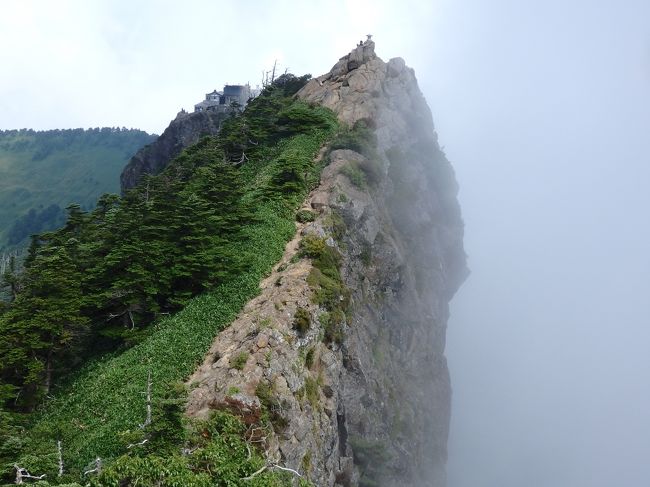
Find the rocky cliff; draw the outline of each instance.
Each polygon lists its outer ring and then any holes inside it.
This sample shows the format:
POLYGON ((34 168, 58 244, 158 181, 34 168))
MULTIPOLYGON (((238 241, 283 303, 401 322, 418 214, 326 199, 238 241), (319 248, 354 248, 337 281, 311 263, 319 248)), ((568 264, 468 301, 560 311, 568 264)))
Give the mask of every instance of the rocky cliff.
POLYGON ((227 114, 209 111, 189 113, 182 111, 177 116, 156 140, 142 148, 132 157, 120 176, 121 189, 122 193, 136 186, 143 175, 148 174, 154 175, 159 173, 167 166, 170 161, 180 154, 183 149, 198 142, 200 138, 206 135, 214 135, 219 131, 220 125, 227 114))
POLYGON ((212 409, 225 409, 240 415, 251 425, 251 438, 262 443, 270 462, 294 469, 320 486, 445 486, 445 467, 451 391, 444 350, 448 303, 467 273, 462 242, 463 230, 453 170, 438 144, 429 109, 419 89, 413 70, 398 58, 385 62, 375 55, 373 41, 366 42, 338 61, 329 73, 311 80, 296 96, 328 107, 352 130, 369 132, 372 143, 353 148, 326 147, 320 155, 328 161, 320 182, 303 207, 314 212, 314 220, 297 224, 297 232, 273 274, 262 283, 262 294, 247 305, 235 322, 218 336, 203 364, 189 380, 192 390, 187 410, 190 416, 203 417, 212 409), (340 257, 340 275, 349 297, 341 307, 348 317, 333 337, 332 327, 335 313, 327 311, 317 296, 326 287, 316 261, 305 252, 305 241, 323 243, 340 257), (264 412, 271 415, 275 434, 255 434, 255 424, 264 412))

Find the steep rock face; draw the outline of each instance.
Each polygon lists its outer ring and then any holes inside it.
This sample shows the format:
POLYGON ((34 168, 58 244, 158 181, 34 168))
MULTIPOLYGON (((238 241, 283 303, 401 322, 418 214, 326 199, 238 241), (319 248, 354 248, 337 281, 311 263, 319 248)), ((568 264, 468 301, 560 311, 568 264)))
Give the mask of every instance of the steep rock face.
POLYGON ((228 115, 211 111, 189 113, 182 111, 177 116, 156 140, 142 148, 134 155, 121 173, 120 180, 122 193, 136 186, 143 175, 148 174, 154 175, 160 173, 170 161, 180 154, 183 149, 198 142, 200 138, 206 135, 215 135, 219 131, 221 122, 228 115))
MULTIPOLYGON (((340 389, 348 435, 385 446, 385 467, 379 485, 444 485, 447 435, 450 411, 450 385, 444 350, 449 301, 468 273, 462 244, 463 226, 456 196, 457 186, 452 168, 438 145, 430 111, 418 87, 414 73, 399 57, 385 63, 374 54, 374 43, 370 41, 358 47, 337 63, 329 73, 310 82, 299 94, 303 99, 323 104, 336 112, 341 121, 351 124, 363 120, 376 131, 378 160, 369 162, 381 165, 384 177, 366 195, 350 194, 344 199, 330 191, 328 206, 343 215, 347 225, 344 267, 347 285, 353 290, 355 310, 343 352, 345 368, 340 389)), ((341 154, 338 164, 348 165, 353 156, 341 154)), ((347 193, 350 188, 341 181, 336 186, 347 193)))
POLYGON ((231 326, 217 337, 202 367, 192 376, 188 414, 201 417, 211 409, 227 409, 249 420, 252 430, 262 412, 264 397, 271 393, 275 433, 260 440, 271 462, 298 470, 319 486, 444 486, 451 391, 444 352, 448 302, 468 273, 462 244, 463 226, 456 197, 457 187, 451 166, 438 146, 431 115, 411 69, 399 58, 385 63, 374 54, 374 43, 368 41, 343 58, 327 74, 309 82, 297 95, 310 102, 320 103, 334 110, 341 121, 351 126, 360 121, 373 128, 378 143, 370 155, 346 149, 331 151, 319 185, 304 204, 318 212, 314 223, 298 224, 296 238, 288 245, 284 257, 272 275, 262 285, 262 294, 250 303, 231 326), (324 310, 312 301, 309 277, 313 263, 296 257, 299 238, 311 234, 322 237, 342 254, 342 277, 351 294, 351 307, 342 343, 323 343, 324 310), (298 308, 307 312, 312 327, 303 335, 293 327, 298 308), (351 167, 366 174, 361 182, 352 176, 351 167), (267 393, 260 393, 260 384, 265 385, 267 393))

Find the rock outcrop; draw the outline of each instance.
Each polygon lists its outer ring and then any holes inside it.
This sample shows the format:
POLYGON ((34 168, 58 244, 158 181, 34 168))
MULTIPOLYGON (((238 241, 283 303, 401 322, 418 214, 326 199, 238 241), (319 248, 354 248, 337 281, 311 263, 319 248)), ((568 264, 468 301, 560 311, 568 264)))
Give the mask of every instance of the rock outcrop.
POLYGON ((329 160, 318 187, 304 204, 316 213, 315 221, 298 225, 296 238, 288 244, 284 257, 272 275, 262 283, 262 294, 247 305, 235 322, 218 336, 204 363, 192 377, 188 414, 201 417, 212 409, 226 409, 249 418, 260 417, 264 406, 275 416, 274 434, 261 439, 271 463, 284 465, 300 472, 319 486, 362 486, 401 487, 444 486, 451 391, 444 350, 449 301, 468 273, 462 244, 463 230, 454 172, 438 144, 430 112, 418 87, 414 72, 399 58, 384 62, 374 54, 374 42, 368 41, 340 59, 330 72, 309 82, 296 96, 329 107, 350 127, 360 122, 374 131, 377 145, 364 154, 346 148, 320 154, 329 160), (324 310, 313 302, 310 284, 311 261, 296 255, 300 238, 310 234, 322 237, 342 255, 341 274, 352 298, 342 342, 324 343, 324 310), (294 327, 299 311, 312 325, 304 334, 294 327))
POLYGON ((120 175, 121 193, 136 186, 144 174, 156 175, 164 169, 170 161, 180 154, 183 149, 198 142, 200 138, 206 135, 216 135, 220 128, 221 123, 228 114, 214 111, 208 111, 189 113, 181 111, 160 136, 155 141, 139 150, 131 159, 120 175))

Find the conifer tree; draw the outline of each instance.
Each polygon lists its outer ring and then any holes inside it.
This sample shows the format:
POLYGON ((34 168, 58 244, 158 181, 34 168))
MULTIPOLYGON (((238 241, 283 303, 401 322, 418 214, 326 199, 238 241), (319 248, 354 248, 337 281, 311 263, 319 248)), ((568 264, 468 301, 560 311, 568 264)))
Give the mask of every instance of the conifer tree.
POLYGON ((52 246, 39 250, 26 271, 24 288, 0 322, 0 335, 5 339, 0 342, 0 360, 3 378, 6 383, 18 386, 22 392, 21 403, 27 408, 33 407, 42 394, 47 394, 51 386, 54 373, 68 361, 73 360, 75 348, 84 340, 89 320, 80 314, 84 303, 80 285, 81 278, 65 246, 52 246))

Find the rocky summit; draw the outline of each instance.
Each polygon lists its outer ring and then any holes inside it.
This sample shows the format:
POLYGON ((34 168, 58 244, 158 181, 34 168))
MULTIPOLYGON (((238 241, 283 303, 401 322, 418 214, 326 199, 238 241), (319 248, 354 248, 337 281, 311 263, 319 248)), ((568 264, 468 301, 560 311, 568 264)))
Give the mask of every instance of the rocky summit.
POLYGON ((187 413, 201 418, 216 407, 254 418, 261 411, 260 384, 270 384, 285 422, 275 432, 267 452, 272 461, 305 470, 316 485, 445 486, 446 447, 450 415, 451 388, 444 350, 449 301, 468 273, 462 244, 463 225, 456 197, 457 187, 451 166, 438 145, 430 113, 413 72, 400 57, 385 62, 375 55, 374 42, 368 41, 340 59, 328 73, 313 79, 297 93, 298 98, 333 109, 340 121, 350 127, 364 126, 375 136, 375 148, 335 149, 320 155, 329 159, 319 184, 302 207, 316 213, 315 221, 302 223, 273 274, 262 283, 262 294, 249 303, 234 323, 217 337, 204 363, 187 382, 193 385, 187 413), (321 338, 328 325, 321 306, 312 297, 314 269, 309 261, 295 259, 300 252, 300 240, 312 236, 323 239, 342 255, 341 279, 350 293, 350 312, 341 343, 327 344, 321 338), (304 335, 295 334, 294 325, 297 310, 305 310, 309 322, 317 324, 304 335), (236 357, 247 357, 242 368, 231 367, 236 357))

